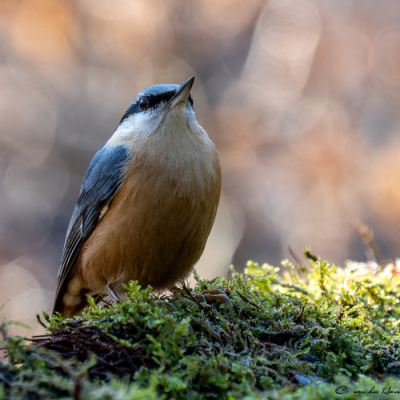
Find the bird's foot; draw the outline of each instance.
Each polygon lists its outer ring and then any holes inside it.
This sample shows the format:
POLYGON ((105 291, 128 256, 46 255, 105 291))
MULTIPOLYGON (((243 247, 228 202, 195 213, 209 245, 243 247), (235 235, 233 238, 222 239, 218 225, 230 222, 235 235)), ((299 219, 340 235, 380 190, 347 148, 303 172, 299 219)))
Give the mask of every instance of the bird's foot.
POLYGON ((164 305, 171 309, 173 311, 177 311, 174 305, 169 302, 166 301, 161 299, 157 299, 159 300, 155 300, 155 304, 160 305, 164 305))
POLYGON ((207 302, 211 301, 214 302, 218 300, 219 301, 227 306, 232 313, 233 309, 233 306, 231 301, 227 295, 222 291, 218 289, 208 289, 210 290, 206 290, 201 293, 194 294, 193 297, 197 300, 203 302, 207 302))
POLYGON ((167 290, 171 291, 169 292, 176 293, 174 292, 179 292, 182 290, 177 286, 175 285, 167 290))
POLYGON ((114 290, 111 285, 106 285, 106 289, 110 297, 111 297, 116 301, 121 301, 120 297, 118 295, 114 290))

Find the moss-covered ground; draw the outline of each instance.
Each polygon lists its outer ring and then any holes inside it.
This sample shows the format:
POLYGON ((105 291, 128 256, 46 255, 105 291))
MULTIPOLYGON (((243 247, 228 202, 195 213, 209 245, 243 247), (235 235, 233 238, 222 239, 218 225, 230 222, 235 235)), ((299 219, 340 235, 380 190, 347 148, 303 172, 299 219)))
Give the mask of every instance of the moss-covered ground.
POLYGON ((127 301, 94 305, 74 320, 64 320, 58 316, 41 318, 48 334, 28 341, 21 337, 7 337, 7 328, 12 321, 2 321, 0 327, 3 338, 1 344, 8 356, 0 362, 0 399, 119 399, 123 400, 150 399, 335 399, 400 399, 400 363, 399 343, 400 305, 400 267, 393 262, 381 267, 373 263, 351 263, 342 268, 327 264, 306 251, 308 264, 295 266, 287 261, 283 262, 285 273, 281 276, 275 267, 249 262, 244 275, 233 272, 231 279, 197 280, 196 288, 190 289, 182 282, 179 290, 168 296, 154 293, 148 288, 143 290, 133 281, 127 288, 127 301))

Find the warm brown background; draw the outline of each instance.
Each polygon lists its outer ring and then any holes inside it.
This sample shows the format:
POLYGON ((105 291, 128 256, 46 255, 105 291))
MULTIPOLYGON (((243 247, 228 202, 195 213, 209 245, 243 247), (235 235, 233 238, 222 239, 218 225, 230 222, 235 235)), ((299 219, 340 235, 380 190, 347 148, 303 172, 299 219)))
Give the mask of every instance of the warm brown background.
POLYGON ((275 264, 288 256, 288 244, 299 251, 308 244, 316 254, 342 264, 346 258, 365 260, 362 239, 350 224, 358 218, 374 229, 376 241, 387 259, 399 255, 400 242, 400 0, 277 0, 266 2, 259 0, 73 0, 0 0, 0 303, 12 299, 1 316, 12 316, 34 325, 34 314, 42 309, 49 310, 65 233, 85 170, 94 154, 113 132, 129 103, 141 89, 156 83, 181 83, 192 75, 197 76, 193 93, 198 119, 219 148, 223 171, 223 195, 219 215, 205 255, 197 268, 203 277, 225 274, 231 261, 241 270, 248 259, 275 264))

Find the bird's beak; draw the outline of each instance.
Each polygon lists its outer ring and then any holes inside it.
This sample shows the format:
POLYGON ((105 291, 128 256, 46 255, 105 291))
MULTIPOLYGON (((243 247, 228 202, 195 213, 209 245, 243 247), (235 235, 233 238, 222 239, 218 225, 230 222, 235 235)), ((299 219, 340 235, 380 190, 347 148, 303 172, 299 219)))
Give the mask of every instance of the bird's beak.
POLYGON ((195 77, 194 76, 190 78, 180 86, 176 94, 170 99, 169 103, 170 109, 174 108, 177 105, 181 103, 186 104, 187 101, 191 91, 195 77))

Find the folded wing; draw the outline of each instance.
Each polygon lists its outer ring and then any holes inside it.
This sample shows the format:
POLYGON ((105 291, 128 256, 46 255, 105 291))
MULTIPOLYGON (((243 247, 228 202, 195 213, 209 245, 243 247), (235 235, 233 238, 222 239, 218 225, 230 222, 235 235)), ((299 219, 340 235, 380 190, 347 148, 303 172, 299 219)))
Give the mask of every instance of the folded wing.
POLYGON ((114 146, 110 146, 106 144, 96 154, 92 160, 86 173, 80 191, 80 196, 74 210, 68 229, 58 276, 53 310, 53 314, 61 309, 63 296, 65 292, 69 277, 78 256, 83 245, 90 235, 94 230, 101 218, 101 213, 105 206, 109 206, 122 183, 124 176, 125 165, 128 158, 128 150, 122 145, 114 146))

